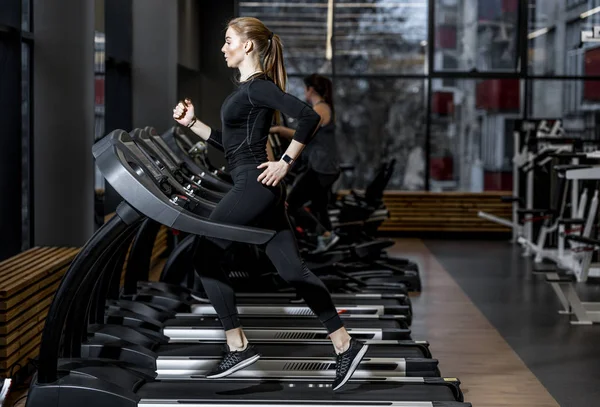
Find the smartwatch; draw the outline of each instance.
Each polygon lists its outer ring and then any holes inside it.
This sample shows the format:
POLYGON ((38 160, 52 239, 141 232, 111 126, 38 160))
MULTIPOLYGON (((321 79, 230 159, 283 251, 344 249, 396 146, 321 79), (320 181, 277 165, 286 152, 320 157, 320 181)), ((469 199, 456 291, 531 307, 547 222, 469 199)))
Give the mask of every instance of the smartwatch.
POLYGON ((294 159, 288 155, 286 154, 284 154, 281 159, 289 165, 291 165, 294 161, 294 159))

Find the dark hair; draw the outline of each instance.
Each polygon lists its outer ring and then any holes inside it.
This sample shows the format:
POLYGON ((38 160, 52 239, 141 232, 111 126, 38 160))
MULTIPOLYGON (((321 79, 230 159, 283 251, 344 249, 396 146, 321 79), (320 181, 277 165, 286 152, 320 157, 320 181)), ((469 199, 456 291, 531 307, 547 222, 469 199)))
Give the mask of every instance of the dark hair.
POLYGON ((319 74, 315 73, 304 78, 304 83, 307 88, 312 87, 324 100, 330 107, 333 112, 334 107, 333 104, 333 88, 331 80, 319 74))

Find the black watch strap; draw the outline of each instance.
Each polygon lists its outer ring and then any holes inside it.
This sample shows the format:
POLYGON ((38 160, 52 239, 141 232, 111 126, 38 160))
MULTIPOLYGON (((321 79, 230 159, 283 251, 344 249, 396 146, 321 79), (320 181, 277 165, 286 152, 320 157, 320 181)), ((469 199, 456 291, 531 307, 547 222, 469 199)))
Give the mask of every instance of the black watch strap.
POLYGON ((286 154, 284 154, 281 159, 289 165, 291 165, 294 161, 294 159, 288 155, 286 154))

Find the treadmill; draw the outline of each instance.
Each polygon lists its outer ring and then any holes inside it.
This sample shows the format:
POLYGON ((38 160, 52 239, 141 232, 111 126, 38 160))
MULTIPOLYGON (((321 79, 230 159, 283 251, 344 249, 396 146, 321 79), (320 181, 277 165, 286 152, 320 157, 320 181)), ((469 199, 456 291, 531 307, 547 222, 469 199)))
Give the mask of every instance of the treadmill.
POLYGON ((288 376, 282 371, 273 376, 268 373, 258 373, 256 377, 233 379, 157 380, 156 375, 138 367, 112 360, 82 358, 78 347, 73 345, 79 339, 78 335, 68 338, 63 335, 71 331, 65 328, 72 312, 81 313, 77 300, 93 291, 104 270, 100 265, 123 241, 123 236, 132 231, 143 215, 158 217, 168 225, 187 232, 257 244, 265 243, 274 233, 265 229, 246 228, 214 223, 186 211, 169 200, 147 175, 122 144, 130 140, 126 132, 116 131, 95 144, 93 151, 98 166, 109 182, 125 200, 118 208, 116 216, 96 232, 81 251, 66 273, 54 298, 46 320, 40 350, 39 369, 31 385, 27 401, 28 407, 72 407, 85 403, 86 407, 163 406, 184 405, 188 406, 243 405, 247 406, 288 404, 321 406, 334 403, 338 406, 409 406, 466 407, 458 379, 449 378, 397 377, 352 378, 340 393, 332 393, 331 381, 310 373, 301 378, 288 376), (67 359, 59 359, 62 353, 67 359))
MULTIPOLYGON (((148 334, 147 328, 157 332, 164 328, 160 322, 161 317, 155 317, 154 328, 148 319, 143 320, 130 313, 119 310, 113 313, 108 312, 105 321, 109 326, 101 326, 91 331, 92 337, 81 344, 87 357, 97 357, 111 355, 121 360, 152 368, 154 355, 139 348, 122 342, 106 344, 106 338, 113 340, 128 340, 145 345, 147 351, 157 352, 159 362, 164 362, 160 355, 179 358, 179 367, 183 364, 198 363, 200 359, 208 359, 203 366, 210 366, 221 354, 221 347, 212 345, 207 347, 175 346, 178 351, 175 356, 171 354, 173 347, 164 346, 166 340, 157 333, 146 340, 131 336, 131 330, 118 330, 120 324, 129 327, 144 327, 143 333, 148 334)), ((318 368, 332 375, 334 362, 331 356, 331 346, 323 329, 311 313, 298 316, 288 316, 283 319, 277 314, 249 317, 243 320, 250 339, 262 344, 264 339, 275 338, 279 340, 270 350, 270 359, 285 359, 295 348, 281 345, 287 343, 297 348, 297 341, 317 340, 321 343, 309 343, 309 349, 321 355, 330 355, 325 359, 330 369, 318 368), (285 329, 286 323, 290 324, 291 329, 285 329)), ((376 362, 369 363, 363 370, 373 373, 385 366, 384 370, 394 374, 428 376, 439 376, 436 360, 419 360, 432 358, 424 342, 401 341, 389 341, 385 343, 373 343, 376 362)), ((184 341, 195 343, 202 340, 225 340, 221 324, 214 315, 209 317, 193 314, 180 314, 178 319, 186 321, 189 327, 176 327, 181 329, 185 328, 191 332, 186 333, 178 330, 176 335, 167 329, 163 331, 171 342, 184 341), (209 320, 211 329, 206 330, 209 320), (197 336, 197 332, 201 332, 202 336, 197 336)), ((355 332, 353 336, 380 339, 386 339, 386 330, 377 329, 386 324, 392 328, 398 326, 398 317, 386 315, 349 314, 343 316, 351 333, 355 330, 351 327, 356 322, 360 327, 373 320, 372 325, 378 336, 373 336, 373 332, 364 328, 355 332)), ((268 366, 256 366, 261 370, 274 371, 284 366, 279 361, 271 360, 268 366)), ((122 262, 107 265, 115 271, 122 271, 122 262)), ((117 282, 121 279, 104 273, 100 280, 108 279, 117 282)), ((308 364, 303 364, 286 370, 295 370, 308 364)), ((130 308, 134 313, 139 311, 139 306, 130 308)), ((125 251, 122 255, 115 258, 125 259, 125 251)), ((124 249, 130 246, 125 244, 124 249)))
MULTIPOLYGON (((335 374, 335 359, 331 343, 298 342, 291 344, 279 341, 258 341, 252 343, 261 354, 261 358, 252 365, 229 376, 233 378, 253 378, 259 375, 275 376, 279 371, 290 377, 303 377, 308 374, 334 380, 335 374)), ((353 376, 355 378, 410 377, 440 377, 437 360, 422 354, 429 349, 413 342, 405 343, 398 341, 365 341, 369 346, 367 353, 353 376)), ((159 348, 156 364, 157 378, 161 380, 178 379, 194 380, 204 378, 206 374, 214 368, 220 360, 223 348, 222 344, 211 342, 203 342, 195 344, 168 344, 159 348)))
MULTIPOLYGON (((246 333, 249 340, 260 339, 312 339, 327 338, 328 332, 313 318, 300 318, 292 320, 288 317, 281 317, 273 316, 268 319, 242 316, 242 322, 246 329, 246 333)), ((182 315, 181 318, 172 318, 159 326, 172 341, 186 341, 224 339, 224 333, 220 322, 218 318, 193 315, 182 315)), ((351 318, 345 318, 348 331, 351 335, 361 339, 388 339, 405 340, 410 339, 410 331, 405 324, 400 325, 397 321, 380 315, 377 321, 367 319, 351 318)), ((160 188, 164 192, 172 190, 167 186, 176 182, 173 177, 161 174, 134 142, 130 142, 122 148, 131 154, 131 159, 135 159, 139 164, 139 168, 143 168, 148 172, 156 187, 160 188)), ((201 204, 203 200, 199 197, 197 201, 201 204)), ((133 133, 140 132, 137 128, 133 133)), ((178 192, 175 187, 174 192, 178 192)))
MULTIPOLYGON (((133 151, 143 159, 143 155, 148 161, 150 166, 156 167, 153 175, 158 183, 164 184, 164 178, 166 178, 174 183, 177 183, 179 170, 174 162, 170 161, 169 157, 173 155, 163 141, 151 127, 146 132, 138 128, 131 133, 135 143, 135 147, 131 146, 133 151), (152 137, 150 133, 154 134, 152 137)), ((190 190, 189 184, 185 187, 179 185, 178 190, 185 190, 192 199, 193 195, 190 190)), ((396 291, 406 291, 401 285, 395 286, 396 291)), ((163 287, 155 283, 152 288, 160 290, 163 287)), ((201 198, 199 203, 202 204, 201 198)), ((181 178, 181 173, 178 177, 181 178)))
MULTIPOLYGON (((80 342, 81 353, 87 358, 110 359, 155 372, 166 378, 187 379, 201 377, 218 362, 222 355, 224 338, 220 341, 191 341, 187 344, 169 344, 169 338, 160 333, 160 319, 165 319, 169 313, 156 317, 155 326, 151 327, 150 316, 145 322, 133 315, 145 304, 136 304, 131 313, 120 311, 114 314, 108 313, 102 324, 87 326, 83 313, 73 317, 71 324, 82 327, 80 334, 73 333, 85 339, 80 342)), ((279 341, 257 340, 252 341, 266 357, 242 375, 253 376, 285 372, 288 376, 303 377, 307 374, 328 377, 334 375, 335 361, 330 341, 324 337, 321 341, 300 341, 301 333, 296 330, 279 341), (297 362, 290 364, 291 359, 297 362)), ((422 377, 438 377, 437 360, 432 359, 426 342, 400 341, 369 341, 370 347, 365 360, 358 368, 357 377, 417 376, 422 377)), ((122 264, 113 259, 123 259, 130 242, 126 240, 110 261, 102 267, 102 275, 96 279, 96 290, 108 287, 107 280, 120 281, 109 274, 105 270, 122 270, 122 264)), ((105 294, 97 292, 83 297, 104 304, 105 294)), ((88 306, 92 313, 102 307, 88 306)), ((86 319, 94 323, 93 316, 86 319)), ((71 333, 73 329, 67 328, 66 332, 71 333)))
MULTIPOLYGON (((127 265, 124 277, 124 287, 120 288, 120 276, 114 276, 113 299, 109 305, 115 311, 126 309, 160 320, 165 319, 154 315, 159 311, 176 311, 182 313, 193 313, 208 316, 217 314, 203 292, 195 291, 179 285, 173 285, 168 282, 149 282, 149 272, 153 248, 160 224, 148 218, 143 221, 137 232, 127 255, 127 265), (139 303, 133 303, 131 299, 137 299, 139 303), (150 307, 143 307, 142 302, 150 307)), ((337 309, 343 318, 352 315, 374 316, 379 315, 405 315, 406 324, 411 325, 412 312, 409 298, 404 295, 386 295, 384 300, 381 295, 370 295, 364 299, 355 295, 346 295, 334 294, 337 309), (392 305, 400 302, 407 305, 392 305)), ((313 316, 312 311, 295 295, 288 293, 254 293, 253 298, 261 298, 258 304, 239 305, 238 310, 241 315, 290 315, 313 316)), ((190 260, 185 255, 172 255, 189 251, 193 243, 194 235, 189 235, 180 242, 170 257, 162 274, 171 273, 174 277, 165 277, 170 281, 175 281, 195 288, 195 281, 189 281, 190 276, 184 277, 189 271, 182 270, 190 260)), ((120 274, 124 266, 125 253, 119 263, 113 266, 114 271, 120 274)), ((246 303, 244 299, 238 297, 238 303, 246 303)), ((202 290, 201 283, 198 289, 202 290)))
MULTIPOLYGON (((188 236, 179 242, 177 246, 170 255, 161 273, 161 282, 180 286, 181 285, 197 290, 202 290, 201 284, 197 284, 198 278, 195 274, 192 266, 191 255, 193 248, 194 236, 188 236)), ((274 286, 268 291, 281 292, 286 288, 290 289, 287 285, 274 271, 260 273, 260 263, 256 265, 259 269, 255 271, 239 270, 235 268, 244 268, 250 266, 244 262, 243 264, 233 264, 228 276, 232 285, 237 292, 264 292, 266 287, 274 286)), ((344 256, 330 257, 329 271, 325 273, 318 273, 319 277, 329 288, 332 294, 343 293, 363 293, 370 292, 379 293, 384 292, 389 294, 389 290, 372 290, 361 280, 353 277, 354 274, 346 273, 342 270, 343 265, 337 268, 330 268, 343 260, 344 256)), ((403 284, 396 284, 393 294, 407 294, 407 287, 403 284)), ((152 230, 152 227, 143 227, 151 233, 156 234, 158 230, 152 230)), ((144 282, 139 284, 139 290, 149 286, 144 282)), ((159 283, 155 288, 159 290, 164 289, 159 283)), ((148 279, 146 272, 146 277, 137 280, 144 281, 148 279)), ((150 256, 150 252, 145 252, 144 256, 150 256)), ((386 284, 386 288, 391 288, 390 284, 386 284)), ((313 267, 308 261, 309 268, 313 267)), ((153 244, 153 241, 147 243, 153 244)))
MULTIPOLYGON (((182 172, 176 163, 175 154, 158 134, 154 128, 147 126, 144 130, 138 129, 134 130, 131 135, 135 143, 154 164, 159 166, 160 170, 164 173, 172 174, 178 181, 183 180, 182 172)), ((369 274, 360 275, 356 273, 354 276, 334 270, 334 275, 341 275, 357 285, 358 288, 377 291, 384 290, 382 291, 406 292, 404 281, 411 284, 411 288, 416 287, 416 283, 407 269, 407 277, 398 276, 391 270, 385 270, 384 275, 390 278, 376 278, 370 277, 381 275, 381 270, 371 270, 369 274)), ((350 257, 346 259, 352 261, 351 257, 355 257, 352 253, 360 253, 362 250, 358 250, 345 252, 341 256, 336 257, 336 263, 342 260, 346 257, 350 257)), ((185 188, 189 190, 191 186, 189 183, 185 188)), ((368 270, 369 265, 365 265, 368 270)), ((314 271, 319 271, 316 267, 314 271)))
MULTIPOLYGON (((384 293, 331 293, 332 298, 336 304, 343 304, 344 306, 359 305, 385 307, 408 306, 409 308, 411 303, 409 295, 404 294, 384 293)), ((164 300, 159 301, 165 306, 172 302, 168 298, 175 298, 179 301, 189 302, 192 312, 195 307, 204 305, 209 302, 207 298, 186 288, 169 284, 162 282, 149 282, 140 283, 139 288, 139 295, 141 298, 145 294, 165 294, 164 300)), ((239 305, 264 304, 268 301, 270 304, 287 305, 303 305, 305 301, 294 293, 252 293, 236 292, 236 297, 239 305)), ((397 312, 391 312, 394 314, 400 314, 397 312)))
MULTIPOLYGON (((291 340, 310 340, 327 339, 329 335, 325 328, 321 326, 318 320, 314 319, 281 317, 277 316, 273 318, 263 317, 250 317, 240 316, 241 323, 244 327, 244 331, 249 340, 264 339, 291 340)), ((220 320, 215 317, 205 317, 193 315, 189 317, 182 317, 167 321, 163 329, 163 333, 170 338, 170 342, 185 342, 203 340, 225 340, 225 335, 220 320)), ((398 327, 397 321, 386 319, 372 321, 368 319, 358 319, 350 318, 344 320, 344 324, 349 334, 357 339, 366 340, 406 340, 411 339, 411 329, 398 327)))
POLYGON ((152 127, 147 128, 154 130, 153 136, 159 136, 164 144, 171 152, 180 151, 181 154, 174 153, 170 156, 180 169, 182 173, 192 179, 195 183, 205 185, 206 187, 215 191, 226 193, 231 189, 232 185, 215 174, 210 171, 209 169, 200 167, 198 163, 191 159, 188 154, 182 151, 173 134, 176 131, 181 131, 176 127, 174 127, 173 131, 167 133, 161 137, 152 127))
MULTIPOLYGON (((151 219, 147 219, 142 222, 129 251, 121 297, 129 300, 134 299, 163 310, 174 310, 181 313, 193 313, 203 315, 216 315, 214 309, 203 292, 167 282, 148 282, 152 250, 159 228, 157 223, 151 219)), ((346 294, 332 294, 335 304, 342 318, 348 315, 404 315, 408 326, 412 321, 412 309, 409 297, 403 294, 372 294, 368 295, 346 294)), ((296 315, 313 316, 312 311, 304 304, 304 300, 292 293, 241 293, 237 291, 238 312, 242 315, 296 315)), ((190 275, 184 279, 182 275, 191 271, 197 279, 193 270, 181 272, 190 261, 187 255, 179 254, 189 252, 193 244, 194 235, 189 235, 180 242, 167 261, 163 274, 174 274, 172 278, 167 276, 168 281, 177 281, 188 286, 195 286, 195 281, 189 281, 190 275)), ((119 274, 123 266, 117 266, 119 274)), ((201 283, 198 289, 202 290, 201 283)))

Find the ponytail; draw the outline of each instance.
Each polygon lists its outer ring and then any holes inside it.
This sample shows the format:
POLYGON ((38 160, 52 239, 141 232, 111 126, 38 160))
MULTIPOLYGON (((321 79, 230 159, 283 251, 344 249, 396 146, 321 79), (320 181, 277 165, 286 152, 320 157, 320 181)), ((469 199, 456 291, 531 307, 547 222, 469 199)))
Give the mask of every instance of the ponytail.
MULTIPOLYGON (((264 69, 266 74, 281 90, 285 92, 287 88, 287 76, 284 64, 283 47, 280 37, 276 34, 271 33, 272 38, 268 41, 270 42, 264 57, 264 69)), ((277 111, 275 114, 275 121, 278 125, 281 124, 281 114, 277 111)))
POLYGON ((280 38, 277 34, 272 34, 272 39, 269 40, 270 43, 264 57, 264 66, 265 72, 274 82, 279 88, 285 92, 287 87, 287 76, 284 64, 283 51, 283 46, 280 38))

